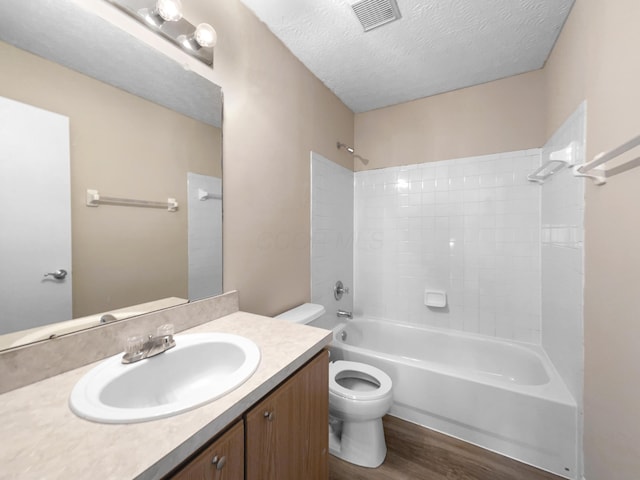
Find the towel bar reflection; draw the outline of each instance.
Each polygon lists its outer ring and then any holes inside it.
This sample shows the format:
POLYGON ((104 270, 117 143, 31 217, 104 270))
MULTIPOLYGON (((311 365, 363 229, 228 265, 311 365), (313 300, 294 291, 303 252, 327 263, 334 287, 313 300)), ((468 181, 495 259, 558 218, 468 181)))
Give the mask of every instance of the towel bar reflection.
POLYGON ((170 212, 176 212, 178 209, 178 203, 175 198, 168 198, 167 202, 162 202, 123 198, 107 196, 101 195, 98 190, 90 189, 86 189, 86 205, 90 207, 96 207, 103 204, 144 207, 147 208, 161 208, 166 209, 170 212))

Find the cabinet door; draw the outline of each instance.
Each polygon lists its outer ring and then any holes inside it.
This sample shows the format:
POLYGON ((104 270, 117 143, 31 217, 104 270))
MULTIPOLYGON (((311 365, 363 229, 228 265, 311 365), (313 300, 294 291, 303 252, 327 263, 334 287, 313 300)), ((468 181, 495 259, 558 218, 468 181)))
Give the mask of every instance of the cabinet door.
POLYGON ((200 454, 170 478, 174 480, 244 480, 244 433, 243 422, 239 421, 229 430, 216 440, 200 454))
POLYGON ((282 385, 248 412, 245 417, 246 439, 246 480, 328 480, 328 352, 323 351, 282 385))

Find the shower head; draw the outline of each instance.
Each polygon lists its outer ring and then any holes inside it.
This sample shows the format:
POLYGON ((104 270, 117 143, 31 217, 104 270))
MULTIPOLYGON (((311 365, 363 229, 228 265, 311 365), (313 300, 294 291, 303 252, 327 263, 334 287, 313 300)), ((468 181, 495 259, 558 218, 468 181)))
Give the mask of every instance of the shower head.
POLYGON ((349 153, 352 154, 354 154, 354 148, 342 143, 339 140, 337 143, 337 149, 339 150, 343 148, 349 153))
POLYGON ((359 160, 365 165, 369 164, 369 160, 357 154, 355 154, 355 152, 354 148, 347 145, 338 141, 337 144, 337 149, 340 150, 340 149, 344 149, 349 153, 359 160))

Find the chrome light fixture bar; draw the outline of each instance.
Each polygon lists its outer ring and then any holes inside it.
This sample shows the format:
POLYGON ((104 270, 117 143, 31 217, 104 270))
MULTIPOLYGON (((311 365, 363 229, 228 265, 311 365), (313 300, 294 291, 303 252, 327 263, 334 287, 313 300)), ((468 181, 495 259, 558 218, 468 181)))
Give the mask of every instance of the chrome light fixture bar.
POLYGON ((150 29, 173 43, 188 54, 208 65, 213 65, 213 48, 218 40, 216 32, 209 24, 203 23, 195 26, 182 17, 182 6, 180 0, 106 0, 150 29))

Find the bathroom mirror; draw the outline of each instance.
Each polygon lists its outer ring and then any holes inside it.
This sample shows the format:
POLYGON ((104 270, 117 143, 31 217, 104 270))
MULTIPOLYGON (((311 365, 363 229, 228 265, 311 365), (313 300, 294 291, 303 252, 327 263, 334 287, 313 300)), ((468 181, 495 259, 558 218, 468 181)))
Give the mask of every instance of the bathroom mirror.
POLYGON ((222 293, 222 252, 221 129, 222 93, 220 87, 71 0, 4 0, 0 5, 0 118, 5 120, 0 129, 0 198, 7 207, 0 212, 0 254, 5 280, 0 286, 0 350, 13 347, 197 299, 222 293), (165 203, 165 207, 108 201, 108 197, 165 203), (90 207, 88 190, 96 190, 101 201, 90 207), (177 202, 177 209, 169 209, 170 198, 177 202), (50 255, 48 249, 54 244, 60 248, 50 255), (60 149, 61 160, 53 158, 60 149))

